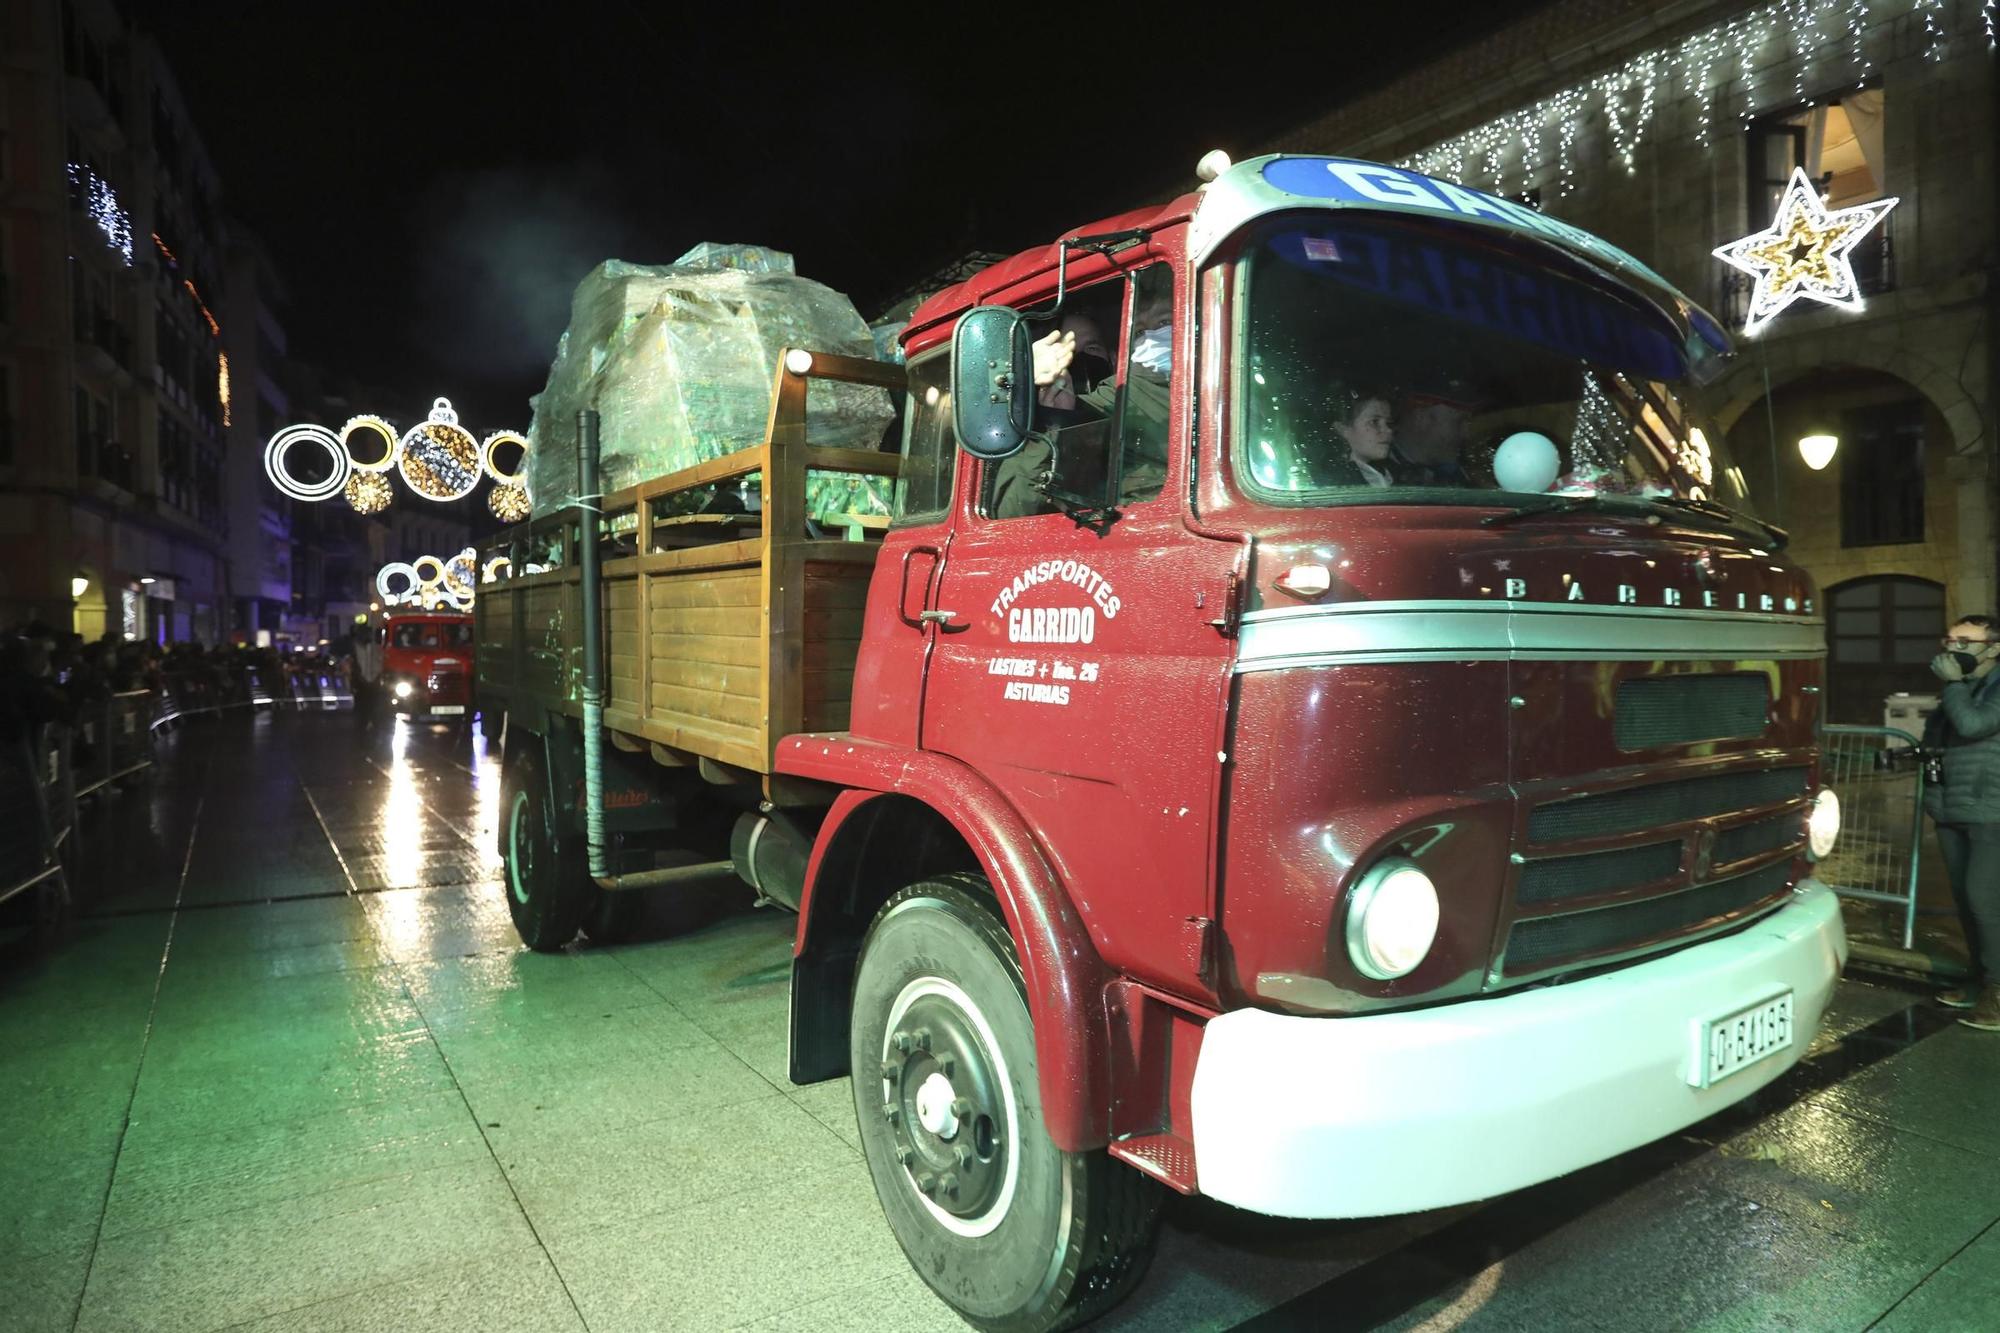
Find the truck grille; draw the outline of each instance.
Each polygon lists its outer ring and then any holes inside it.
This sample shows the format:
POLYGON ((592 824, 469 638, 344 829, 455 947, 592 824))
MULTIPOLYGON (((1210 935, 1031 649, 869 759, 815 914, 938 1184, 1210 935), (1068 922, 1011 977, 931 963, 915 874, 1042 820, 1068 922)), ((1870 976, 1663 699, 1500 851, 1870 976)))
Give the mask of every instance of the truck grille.
POLYGON ((1769 723, 1769 681, 1762 675, 1745 673, 1728 675, 1692 675, 1627 679, 1617 687, 1614 718, 1614 742, 1620 750, 1635 750, 1721 739, 1751 737, 1761 734, 1769 723))
POLYGON ((1747 873, 1657 897, 1563 915, 1520 921, 1513 926, 1504 956, 1504 972, 1516 976, 1541 969, 1560 960, 1600 955, 1669 939, 1744 912, 1787 890, 1791 882, 1791 862, 1781 861, 1747 873))
POLYGON ((1716 837, 1712 858, 1715 864, 1727 864, 1789 845, 1798 846, 1804 842, 1803 820, 1798 812, 1787 812, 1780 815, 1719 832, 1716 837))
POLYGON ((1677 839, 1631 848, 1538 860, 1524 865, 1516 886, 1516 906, 1545 906, 1576 898, 1615 891, 1669 878, 1681 869, 1682 841, 1677 839))
POLYGON ((1808 769, 1802 766, 1745 771, 1679 780, 1556 801, 1542 805, 1529 815, 1528 839, 1533 844, 1608 836, 1729 814, 1805 795, 1808 769))

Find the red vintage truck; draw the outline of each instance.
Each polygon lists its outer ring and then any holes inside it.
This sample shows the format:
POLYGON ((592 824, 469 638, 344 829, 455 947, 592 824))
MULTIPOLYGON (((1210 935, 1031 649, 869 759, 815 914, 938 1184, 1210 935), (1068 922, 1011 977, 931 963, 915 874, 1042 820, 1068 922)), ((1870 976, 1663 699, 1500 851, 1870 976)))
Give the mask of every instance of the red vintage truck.
POLYGON ((463 613, 431 611, 396 611, 385 619, 381 680, 389 710, 421 720, 463 723, 469 720, 473 705, 472 686, 475 677, 473 617, 463 613))
MULTIPOLYGON (((777 369, 768 437, 724 458, 603 496, 589 542, 569 512, 509 532, 481 557, 512 564, 479 598, 481 705, 508 714, 501 838, 514 917, 529 945, 559 948, 605 896, 690 873, 665 861, 706 858, 797 909, 790 1072, 801 1083, 851 1074, 862 1141, 887 1220, 924 1280, 974 1325, 1018 1330, 1069 1326, 1115 1303, 1145 1267, 1162 1186, 1289 1218, 1381 1216, 1473 1201, 1554 1177, 1690 1125, 1771 1081, 1803 1054, 1846 958, 1837 902, 1811 875, 1839 829, 1817 769, 1823 626, 1814 588, 1756 509, 1698 390, 1730 348, 1716 322, 1630 255, 1528 208, 1407 171, 1341 158, 1274 156, 1233 165, 1185 198, 1111 219, 999 264, 923 304, 902 334, 906 368, 792 350, 777 369), (819 379, 907 389, 900 456, 814 449, 804 437, 806 385, 819 379), (801 521, 806 467, 898 473, 893 521, 842 541, 801 521), (688 519, 672 496, 758 473, 762 512, 688 519)), ((587 417, 578 494, 598 493, 587 417)))

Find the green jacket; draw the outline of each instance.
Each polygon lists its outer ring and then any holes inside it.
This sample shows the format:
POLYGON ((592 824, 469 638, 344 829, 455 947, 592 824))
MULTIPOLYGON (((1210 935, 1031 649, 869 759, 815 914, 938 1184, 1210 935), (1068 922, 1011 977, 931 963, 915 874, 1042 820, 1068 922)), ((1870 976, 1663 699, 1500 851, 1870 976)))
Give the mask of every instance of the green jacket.
POLYGON ((1924 749, 1942 754, 1943 783, 1930 785, 1925 791, 1924 808, 1935 821, 1954 824, 2000 823, 2000 670, 1991 671, 1977 681, 1948 682, 1940 690, 1938 707, 1927 720, 1923 738, 1924 749))

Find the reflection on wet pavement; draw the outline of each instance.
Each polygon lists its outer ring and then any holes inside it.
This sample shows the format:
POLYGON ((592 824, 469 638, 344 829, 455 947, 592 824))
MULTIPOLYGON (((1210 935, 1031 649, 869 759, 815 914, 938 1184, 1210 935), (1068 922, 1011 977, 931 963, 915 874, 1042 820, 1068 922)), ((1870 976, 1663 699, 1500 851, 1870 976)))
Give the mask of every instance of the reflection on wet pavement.
MULTIPOLYGON (((791 917, 742 904, 687 936, 545 956, 520 949, 505 907, 495 846, 500 752, 476 734, 399 726, 365 733, 345 714, 235 719, 185 727, 168 739, 154 781, 94 808, 76 850, 83 920, 58 953, 0 965, 0 1186, 0 1329, 947 1329, 961 1327, 909 1268, 885 1227, 858 1149, 847 1080, 798 1089, 785 1078, 791 917)), ((1191 1198, 1169 1202, 1158 1259, 1137 1294, 1094 1328, 1376 1329, 1987 1328, 2000 1301, 1999 1041, 1947 1023, 1911 993, 1849 980, 1807 1062, 1749 1103, 1675 1138, 1546 1186, 1476 1207, 1363 1223, 1280 1223, 1191 1198)))

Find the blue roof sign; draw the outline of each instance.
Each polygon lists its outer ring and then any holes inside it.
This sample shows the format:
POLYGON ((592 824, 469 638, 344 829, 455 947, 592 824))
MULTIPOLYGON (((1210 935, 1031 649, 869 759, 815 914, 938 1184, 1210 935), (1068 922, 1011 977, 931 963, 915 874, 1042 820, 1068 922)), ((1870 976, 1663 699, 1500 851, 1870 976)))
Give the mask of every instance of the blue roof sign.
POLYGON ((1631 255, 1589 233, 1522 204, 1411 171, 1360 160, 1318 157, 1275 157, 1264 162, 1263 175, 1267 184, 1290 195, 1379 209, 1447 216, 1494 223, 1539 235, 1670 287, 1667 281, 1631 255))

